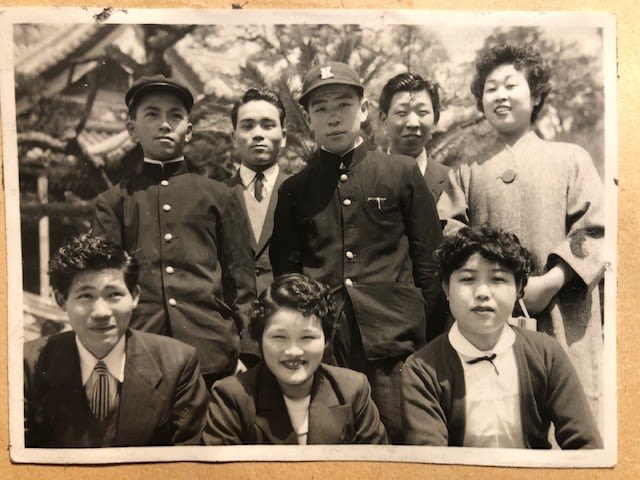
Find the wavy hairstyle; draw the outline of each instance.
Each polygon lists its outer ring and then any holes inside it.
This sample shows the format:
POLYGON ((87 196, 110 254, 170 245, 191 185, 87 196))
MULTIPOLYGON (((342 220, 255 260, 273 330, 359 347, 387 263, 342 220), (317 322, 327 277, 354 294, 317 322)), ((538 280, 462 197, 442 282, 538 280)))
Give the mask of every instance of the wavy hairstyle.
POLYGON ((298 311, 305 317, 313 315, 320 320, 325 338, 325 342, 329 342, 333 335, 335 326, 337 309, 335 299, 328 286, 299 273, 293 273, 277 277, 273 282, 259 297, 254 306, 249 326, 249 335, 260 344, 264 330, 269 319, 276 311, 282 308, 286 308, 298 311))
POLYGON ((82 272, 109 269, 122 270, 125 283, 129 291, 133 293, 138 284, 139 270, 137 262, 125 251, 117 245, 89 233, 72 237, 65 241, 50 261, 48 271, 51 287, 66 299, 73 280, 76 275, 82 272))
POLYGON ((500 230, 493 229, 488 226, 484 225, 480 227, 466 227, 459 230, 457 234, 446 237, 440 247, 434 252, 434 256, 439 263, 440 277, 444 282, 448 283, 453 272, 461 268, 473 254, 478 253, 487 260, 496 262, 506 269, 513 273, 518 289, 518 297, 522 296, 529 276, 533 270, 533 260, 527 249, 523 247, 515 234, 500 230))
POLYGON ((549 68, 546 64, 537 50, 528 45, 520 46, 509 43, 504 43, 482 50, 479 54, 476 63, 476 73, 471 85, 471 91, 476 99, 478 111, 483 112, 482 100, 486 79, 495 68, 507 64, 513 64, 515 69, 523 73, 528 83, 533 98, 540 98, 539 103, 533 107, 531 118, 532 123, 536 120, 551 89, 549 68))

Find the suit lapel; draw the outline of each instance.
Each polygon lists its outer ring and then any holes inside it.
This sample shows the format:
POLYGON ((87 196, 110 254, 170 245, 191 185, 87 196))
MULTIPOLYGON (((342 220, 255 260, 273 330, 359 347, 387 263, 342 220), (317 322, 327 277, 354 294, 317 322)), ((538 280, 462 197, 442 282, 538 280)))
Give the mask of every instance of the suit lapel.
POLYGON ((257 259, 262 254, 269 243, 273 232, 274 214, 277 203, 278 195, 278 190, 282 183, 289 176, 280 170, 276 179, 276 181, 271 194, 264 224, 261 233, 259 241, 255 250, 257 259))
POLYGON ((166 402, 165 396, 156 389, 162 378, 162 374, 140 337, 131 331, 127 331, 125 375, 121 391, 118 424, 118 443, 139 444, 147 441, 152 435, 160 418, 161 409, 166 402))
POLYGON ((56 411, 52 416, 61 424, 67 423, 69 429, 74 429, 74 425, 78 425, 78 431, 71 436, 77 440, 84 432, 84 427, 89 420, 90 411, 84 387, 82 384, 79 355, 75 341, 75 334, 68 334, 60 343, 59 347, 53 353, 48 363, 49 369, 42 373, 50 387, 51 397, 48 404, 56 411))
POLYGON ((431 160, 428 164, 424 176, 428 189, 432 193, 435 203, 437 203, 438 199, 444 188, 447 173, 447 169, 442 165, 431 160))
POLYGON ((339 400, 333 387, 320 367, 316 373, 309 411, 309 427, 308 444, 333 444, 348 443, 349 439, 345 439, 345 435, 348 425, 353 423, 351 416, 351 405, 341 405, 339 400))
POLYGON ((256 404, 256 423, 257 427, 268 441, 263 443, 282 444, 297 444, 297 437, 293 430, 292 426, 280 387, 275 378, 267 368, 263 366, 260 370, 258 381, 258 396, 256 404))
POLYGON ((256 241, 250 221, 246 203, 244 196, 244 187, 241 180, 239 172, 236 175, 227 181, 227 185, 232 189, 233 195, 235 195, 240 205, 242 205, 243 210, 249 231, 250 242, 255 257, 258 250, 258 245, 256 241))

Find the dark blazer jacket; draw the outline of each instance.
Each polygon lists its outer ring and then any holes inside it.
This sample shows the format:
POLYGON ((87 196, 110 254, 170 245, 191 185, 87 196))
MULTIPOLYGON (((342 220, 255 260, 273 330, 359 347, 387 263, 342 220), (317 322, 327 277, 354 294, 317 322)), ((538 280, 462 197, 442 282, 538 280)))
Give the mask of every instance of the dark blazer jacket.
POLYGON ((251 234, 242 214, 242 207, 224 184, 200 175, 188 172, 184 162, 162 166, 144 163, 136 175, 98 195, 92 227, 94 233, 126 249, 140 264, 140 301, 131 319, 131 328, 174 337, 196 348, 203 373, 228 374, 234 371, 241 348, 240 335, 244 338, 250 309, 255 296, 255 283, 252 253, 248 241, 251 234))
POLYGON ((435 203, 437 204, 439 198, 446 184, 449 168, 441 163, 434 161, 430 159, 427 164, 427 167, 425 171, 424 178, 428 188, 432 195, 435 203))
POLYGON ((366 150, 363 144, 352 151, 350 166, 344 170, 340 169, 341 157, 324 152, 317 152, 304 170, 286 180, 280 189, 270 252, 274 275, 299 271, 329 285, 351 300, 367 357, 371 360, 409 355, 426 342, 425 302, 427 316, 441 299, 441 289, 433 253, 442 240, 442 232, 433 199, 413 158, 366 150))
POLYGON ((74 332, 66 332, 28 342, 24 346, 25 446, 30 447, 90 447, 113 446, 149 446, 199 443, 205 419, 208 395, 199 370, 196 352, 192 347, 167 337, 130 330, 126 333, 126 355, 124 380, 121 386, 115 441, 112 445, 91 445, 88 429, 93 420, 81 376, 79 358, 74 332))
MULTIPOLYGON (((274 376, 262 363, 243 373, 220 380, 214 384, 203 439, 206 445, 240 444, 297 444, 297 437, 293 429, 279 384, 274 376)), ((315 373, 309 409, 309 423, 308 444, 387 444, 386 433, 377 409, 371 398, 369 383, 363 374, 343 368, 322 364, 315 373)))
MULTIPOLYGON (((563 449, 602 448, 602 441, 578 376, 568 356, 557 341, 546 334, 512 327, 516 335, 514 350, 518 373, 523 436, 527 448, 540 449, 551 449, 548 437, 550 423, 553 422, 558 445, 563 449)), ((403 424, 406 443, 411 444, 437 446, 463 446, 465 430, 465 384, 463 368, 459 356, 444 333, 408 358, 403 368, 403 424)))
MULTIPOLYGON (((255 237, 251 234, 249 236, 255 263, 256 290, 258 295, 268 287, 273 281, 273 273, 269 256, 269 249, 272 236, 274 221, 274 214, 278 198, 278 190, 285 179, 290 176, 280 169, 271 195, 265 220, 261 234, 258 242, 255 241, 255 237)), ((239 173, 224 182, 231 187, 237 199, 244 208, 247 224, 250 222, 247 210, 247 206, 244 195, 244 188, 239 173)))

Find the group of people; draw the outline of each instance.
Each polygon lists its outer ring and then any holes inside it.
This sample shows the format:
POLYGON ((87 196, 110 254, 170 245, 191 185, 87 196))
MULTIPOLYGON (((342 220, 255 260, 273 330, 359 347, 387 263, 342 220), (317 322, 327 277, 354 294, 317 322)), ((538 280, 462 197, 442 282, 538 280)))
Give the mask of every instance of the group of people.
POLYGON ((189 117, 194 97, 183 84, 161 76, 142 77, 127 91, 128 130, 146 156, 138 173, 98 196, 92 232, 68 240, 52 259, 49 274, 56 301, 68 315, 72 331, 38 339, 24 345, 25 439, 26 447, 85 447, 196 444, 314 444, 359 443, 518 448, 601 448, 602 327, 598 286, 602 277, 603 185, 588 154, 577 145, 543 141, 531 127, 549 94, 549 70, 532 47, 503 44, 483 51, 478 60, 471 92, 499 138, 493 150, 450 169, 428 158, 426 147, 441 112, 438 85, 410 72, 390 79, 379 96, 380 118, 389 135, 389 152, 367 151, 359 132, 370 111, 360 78, 347 64, 327 61, 306 73, 299 102, 319 148, 302 171, 290 177, 277 166, 280 150, 286 146, 285 107, 275 92, 250 88, 232 109, 233 141, 242 163, 236 176, 225 185, 188 171, 182 152, 193 132, 189 117))

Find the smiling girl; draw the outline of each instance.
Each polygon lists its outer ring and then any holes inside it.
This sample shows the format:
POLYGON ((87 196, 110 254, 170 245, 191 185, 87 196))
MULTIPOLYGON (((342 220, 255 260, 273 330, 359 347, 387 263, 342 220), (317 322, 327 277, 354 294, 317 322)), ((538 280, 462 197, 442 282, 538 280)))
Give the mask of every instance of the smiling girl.
POLYGON ((223 379, 214 384, 204 436, 204 443, 209 445, 230 444, 298 444, 387 443, 387 437, 377 409, 371 398, 369 383, 364 375, 350 370, 321 363, 325 349, 333 334, 336 311, 335 301, 328 287, 301 274, 288 274, 277 278, 260 296, 253 314, 249 329, 252 336, 260 345, 264 362, 236 376, 223 379))
POLYGON ((598 285, 604 270, 602 252, 604 232, 603 219, 603 189, 601 180, 588 153, 576 144, 544 141, 534 132, 533 126, 550 91, 549 71, 538 52, 531 47, 501 44, 480 53, 471 90, 477 100, 477 106, 497 133, 498 141, 495 149, 483 156, 464 162, 450 172, 448 184, 438 203, 438 213, 445 224, 445 236, 454 233, 465 225, 476 226, 485 224, 516 234, 533 256, 536 267, 524 291, 523 300, 526 307, 538 320, 537 329, 553 335, 567 351, 577 370, 595 416, 601 418, 601 375, 603 346, 599 290, 598 285))

